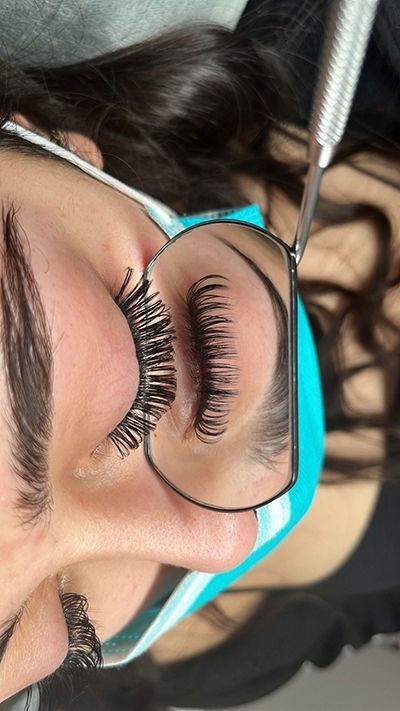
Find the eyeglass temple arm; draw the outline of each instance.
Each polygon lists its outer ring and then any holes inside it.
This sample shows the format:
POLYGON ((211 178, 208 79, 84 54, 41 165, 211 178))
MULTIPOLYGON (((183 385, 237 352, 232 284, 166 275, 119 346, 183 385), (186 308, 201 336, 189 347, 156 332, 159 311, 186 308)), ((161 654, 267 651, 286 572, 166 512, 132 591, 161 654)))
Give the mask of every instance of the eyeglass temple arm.
POLYGON ((114 188, 145 207, 152 210, 157 213, 161 213, 166 222, 168 219, 175 220, 177 216, 176 212, 155 198, 120 181, 82 158, 75 153, 57 144, 43 136, 13 121, 6 121, 1 124, 2 130, 17 135, 33 144, 38 145, 46 150, 76 166, 89 175, 103 183, 114 188))
POLYGON ((322 61, 315 93, 310 124, 310 134, 308 152, 308 170, 292 248, 295 253, 297 265, 299 264, 305 249, 316 205, 323 172, 332 160, 336 146, 340 143, 346 126, 372 28, 379 0, 333 0, 322 53, 322 61))

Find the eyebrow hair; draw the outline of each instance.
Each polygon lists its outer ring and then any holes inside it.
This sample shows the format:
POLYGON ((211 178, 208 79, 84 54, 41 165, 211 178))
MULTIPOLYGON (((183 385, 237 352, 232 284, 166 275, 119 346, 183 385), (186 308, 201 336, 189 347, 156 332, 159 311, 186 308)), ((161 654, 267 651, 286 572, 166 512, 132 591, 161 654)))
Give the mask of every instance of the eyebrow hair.
MULTIPOLYGON (((1 214, 3 233, 3 243, 0 248, 3 263, 0 281, 1 313, 0 338, 11 420, 5 417, 11 436, 11 462, 12 469, 25 486, 18 489, 18 496, 15 507, 21 514, 21 524, 35 526, 52 507, 52 498, 48 475, 48 448, 51 435, 51 424, 53 411, 52 394, 52 382, 53 364, 51 338, 43 306, 31 266, 25 255, 16 217, 17 212, 13 204, 7 211, 3 204, 1 214)), ((23 613, 23 604, 16 614, 2 622, 3 631, 0 635, 0 663, 23 613)))
MULTIPOLYGON (((3 268, 0 280, 1 311, 2 315, 0 342, 2 347, 8 399, 8 416, 6 420, 11 436, 11 467, 23 484, 18 490, 18 496, 15 507, 21 514, 21 524, 35 526, 52 507, 52 496, 48 473, 48 451, 52 430, 52 418, 53 412, 52 389, 53 360, 50 331, 36 281, 29 260, 24 253, 22 237, 18 230, 16 210, 12 205, 8 211, 2 206, 3 242, 1 249, 3 268)), ((28 246, 27 236, 22 233, 28 246)))
POLYGON ((279 292, 271 280, 258 266, 251 258, 236 247, 223 240, 221 240, 244 260, 261 281, 266 290, 271 301, 278 333, 278 339, 277 356, 274 371, 271 378, 273 385, 267 392, 258 410, 257 417, 257 428, 249 447, 250 456, 252 461, 267 467, 273 468, 277 459, 288 445, 289 428, 288 345, 288 317, 287 308, 279 292))

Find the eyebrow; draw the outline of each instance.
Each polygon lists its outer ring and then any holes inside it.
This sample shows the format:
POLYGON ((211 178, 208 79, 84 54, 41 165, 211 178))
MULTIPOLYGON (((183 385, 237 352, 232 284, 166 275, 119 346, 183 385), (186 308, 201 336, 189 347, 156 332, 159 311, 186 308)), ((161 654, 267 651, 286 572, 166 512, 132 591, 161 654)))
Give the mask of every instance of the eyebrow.
MULTIPOLYGON (((51 425, 53 409, 52 398, 52 379, 53 365, 51 337, 39 291, 32 269, 24 253, 22 240, 18 230, 15 207, 11 207, 8 211, 2 206, 3 244, 1 250, 3 269, 0 284, 2 318, 0 336, 11 420, 8 424, 11 435, 11 466, 15 473, 25 483, 25 488, 18 490, 18 498, 15 507, 23 514, 21 523, 33 526, 39 522, 45 512, 52 509, 52 499, 48 473, 48 448, 51 435, 51 425)), ((10 641, 19 623, 24 607, 24 603, 15 615, 0 623, 0 664, 10 641)))
POLYGON ((2 206, 3 242, 1 249, 3 264, 0 286, 2 320, 0 338, 8 398, 8 404, 6 420, 10 433, 11 467, 23 485, 18 490, 18 497, 14 507, 21 513, 21 525, 36 526, 46 513, 52 511, 52 496, 48 473, 48 450, 51 437, 53 408, 52 391, 53 358, 50 331, 36 281, 30 263, 24 252, 22 234, 29 247, 27 236, 19 230, 14 206, 7 210, 2 206))
MULTIPOLYGON (((19 232, 14 205, 7 210, 2 206, 3 243, 0 248, 3 263, 0 284, 2 322, 0 328, 0 338, 8 398, 8 410, 11 420, 5 417, 11 436, 11 468, 24 485, 18 489, 18 497, 14 507, 21 513, 21 525, 35 526, 52 507, 52 498, 48 472, 48 449, 52 430, 51 426, 53 410, 52 393, 53 362, 51 337, 39 291, 29 260, 25 256, 22 238, 19 232)), ((0 624, 0 663, 21 617, 24 605, 15 614, 0 624)), ((25 242, 29 244, 25 234, 25 242)))
MULTIPOLYGON (((51 336, 40 294, 29 260, 25 255, 23 241, 29 246, 28 238, 19 228, 17 221, 17 211, 13 205, 7 211, 3 205, 1 216, 3 228, 3 243, 0 248, 3 263, 0 286, 2 321, 0 325, 0 338, 11 420, 6 419, 11 437, 11 467, 23 484, 18 490, 18 497, 14 507, 21 513, 21 525, 36 526, 46 513, 51 511, 53 502, 49 479, 48 452, 52 429, 51 425, 53 413, 52 386, 53 362, 51 336)), ((25 604, 23 603, 17 612, 0 623, 0 664, 22 616, 25 604)))

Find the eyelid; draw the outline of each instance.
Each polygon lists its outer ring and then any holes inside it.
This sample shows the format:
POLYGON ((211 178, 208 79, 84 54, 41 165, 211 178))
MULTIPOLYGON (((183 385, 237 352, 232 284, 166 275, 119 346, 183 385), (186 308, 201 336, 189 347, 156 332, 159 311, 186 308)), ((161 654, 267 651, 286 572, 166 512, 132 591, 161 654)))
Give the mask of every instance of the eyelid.
POLYGON ((32 592, 31 592, 14 615, 12 616, 7 628, 0 634, 0 640, 7 637, 7 642, 5 642, 3 650, 0 649, 0 664, 9 647, 12 638, 15 638, 20 629, 22 618, 26 616, 29 610, 30 603, 36 592, 37 588, 32 592))
POLYGON ((4 627, 3 631, 0 634, 0 664, 5 656, 9 643, 18 628, 21 619, 24 611, 24 606, 21 607, 14 616, 11 617, 4 627))
MULTIPOLYGON (((7 627, 0 635, 0 641, 6 639, 7 641, 3 642, 3 650, 0 649, 0 665, 6 656, 10 654, 10 649, 9 645, 12 639, 15 643, 15 639, 21 630, 21 625, 24 625, 23 620, 28 616, 30 612, 29 608, 32 600, 37 595, 38 588, 34 588, 36 589, 30 593, 19 609, 11 619, 7 627)), ((66 621, 59 590, 58 576, 56 575, 58 596, 64 619, 66 628, 67 629, 66 621)), ((19 654, 19 649, 16 653, 19 654)))

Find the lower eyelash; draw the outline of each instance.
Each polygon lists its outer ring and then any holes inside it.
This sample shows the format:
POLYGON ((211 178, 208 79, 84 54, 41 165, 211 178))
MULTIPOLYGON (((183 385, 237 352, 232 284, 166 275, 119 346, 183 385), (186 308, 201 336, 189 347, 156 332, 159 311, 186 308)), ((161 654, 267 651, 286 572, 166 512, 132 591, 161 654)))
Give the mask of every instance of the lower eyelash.
POLYGON ((189 330, 192 334, 193 362, 198 364, 201 389, 199 406, 194 426, 196 437, 206 443, 218 442, 226 430, 231 399, 238 395, 237 387, 239 370, 231 361, 237 358, 231 330, 232 319, 223 312, 229 311, 231 307, 229 299, 223 292, 228 288, 226 277, 211 274, 200 279, 189 288, 186 298, 189 316, 189 330))
POLYGON ((171 406, 175 398, 177 385, 175 373, 173 343, 175 333, 169 312, 159 296, 158 292, 150 293, 151 283, 142 276, 136 286, 124 296, 132 274, 132 269, 128 269, 122 286, 114 300, 127 320, 135 343, 136 354, 139 364, 139 388, 134 403, 122 421, 108 436, 122 457, 127 456, 132 449, 138 448, 144 437, 154 430, 158 421, 171 406))

